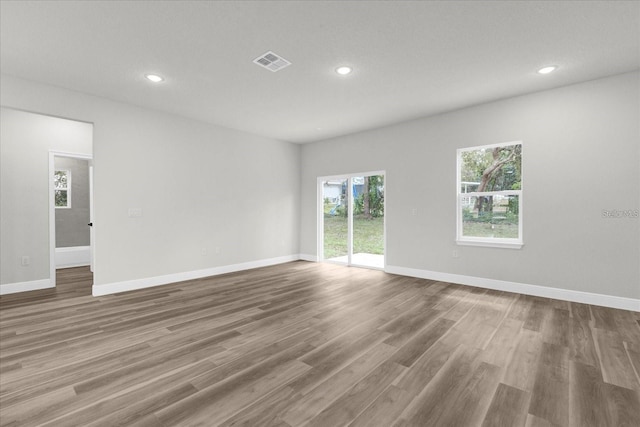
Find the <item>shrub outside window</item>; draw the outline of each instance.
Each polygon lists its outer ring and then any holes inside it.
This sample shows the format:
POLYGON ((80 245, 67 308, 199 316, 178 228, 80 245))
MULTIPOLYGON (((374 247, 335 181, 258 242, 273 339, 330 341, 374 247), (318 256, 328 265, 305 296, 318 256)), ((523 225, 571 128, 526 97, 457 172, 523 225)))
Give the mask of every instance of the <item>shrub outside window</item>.
POLYGON ((71 208, 71 172, 68 170, 56 170, 54 174, 54 186, 55 208, 71 208))
POLYGON ((522 231, 522 142, 509 142, 505 143, 459 149, 457 151, 458 170, 457 177, 457 244, 513 248, 519 248, 523 246, 522 231))

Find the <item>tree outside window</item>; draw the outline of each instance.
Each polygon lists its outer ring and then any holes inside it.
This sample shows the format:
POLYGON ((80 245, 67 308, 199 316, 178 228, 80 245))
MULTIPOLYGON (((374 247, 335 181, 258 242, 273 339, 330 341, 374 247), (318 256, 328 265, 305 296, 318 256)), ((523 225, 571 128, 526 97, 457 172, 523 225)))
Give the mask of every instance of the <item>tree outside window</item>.
POLYGON ((54 174, 54 188, 55 208, 71 208, 71 174, 69 170, 56 170, 54 174))
POLYGON ((457 243, 462 244, 507 247, 521 247, 523 243, 522 238, 522 143, 518 142, 507 143, 459 149, 458 158, 457 243))

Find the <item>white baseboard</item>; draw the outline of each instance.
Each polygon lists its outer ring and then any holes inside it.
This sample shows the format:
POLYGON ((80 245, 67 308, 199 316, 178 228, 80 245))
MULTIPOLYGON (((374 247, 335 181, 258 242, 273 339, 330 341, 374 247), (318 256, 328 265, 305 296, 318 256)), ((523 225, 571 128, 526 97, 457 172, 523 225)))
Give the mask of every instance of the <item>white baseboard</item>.
MULTIPOLYGON (((640 312, 640 299, 629 298, 527 284, 455 274, 387 265, 384 271, 388 273, 427 279, 497 290, 595 305, 640 312)), ((100 285, 93 285, 92 290, 93 296, 99 296, 156 286, 251 269, 285 263, 298 260, 318 262, 317 256, 305 254, 298 254, 199 270, 100 285)), ((0 295, 55 287, 49 278, 32 281, 0 285, 0 295)))
POLYGON ((199 270, 133 280, 112 283, 92 286, 92 296, 100 296, 156 286, 169 284, 178 282, 240 271, 263 267, 295 261, 300 259, 299 255, 292 255, 254 261, 199 270))
POLYGON ((297 259, 301 260, 313 262, 317 262, 319 261, 319 257, 317 255, 303 254, 299 254, 299 258, 297 259))
POLYGON ((32 281, 22 282, 7 284, 0 285, 0 295, 4 295, 8 294, 44 289, 51 288, 55 287, 51 280, 48 278, 32 281))
POLYGON ((640 299, 629 298, 571 290, 512 282, 469 276, 402 267, 392 266, 387 265, 385 271, 394 274, 440 281, 497 290, 568 301, 608 307, 640 312, 640 299))
POLYGON ((69 268, 90 265, 91 253, 91 246, 78 246, 74 247, 55 248, 55 260, 56 268, 69 268))

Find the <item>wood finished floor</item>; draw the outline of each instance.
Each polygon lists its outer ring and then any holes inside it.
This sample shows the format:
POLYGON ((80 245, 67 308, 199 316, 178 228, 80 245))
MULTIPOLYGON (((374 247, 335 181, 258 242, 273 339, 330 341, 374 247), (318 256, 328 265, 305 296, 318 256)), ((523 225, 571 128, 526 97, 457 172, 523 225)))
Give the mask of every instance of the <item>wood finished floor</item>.
POLYGON ((60 270, 58 288, 0 297, 0 424, 4 426, 172 426, 176 425, 323 426, 640 426, 640 313, 612 309, 385 274, 378 271, 315 263, 293 263, 96 298, 90 296, 91 275, 86 268, 60 270))

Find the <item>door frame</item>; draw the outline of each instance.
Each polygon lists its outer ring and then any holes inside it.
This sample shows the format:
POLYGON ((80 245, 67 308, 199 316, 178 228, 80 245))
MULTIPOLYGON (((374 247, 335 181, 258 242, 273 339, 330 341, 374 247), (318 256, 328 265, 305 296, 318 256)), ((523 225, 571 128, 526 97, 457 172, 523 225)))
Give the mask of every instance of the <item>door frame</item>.
MULTIPOLYGON (((353 178, 365 176, 382 175, 384 178, 384 200, 385 214, 383 218, 383 238, 384 266, 382 270, 386 270, 387 262, 387 234, 386 227, 387 185, 387 175, 385 170, 378 170, 359 173, 337 174, 335 175, 321 176, 317 178, 317 207, 316 211, 317 215, 317 257, 320 262, 333 262, 327 261, 324 257, 324 209, 323 186, 324 181, 335 179, 347 180, 347 186, 349 190, 347 193, 348 204, 351 210, 354 205, 353 194, 353 178)), ((375 269, 380 270, 376 267, 358 264, 353 264, 352 260, 353 250, 353 213, 350 209, 348 216, 347 249, 347 266, 375 269)))
MULTIPOLYGON (((52 287, 56 287, 56 264, 55 260, 56 238, 55 203, 55 191, 53 178, 55 171, 55 157, 63 157, 87 160, 89 164, 89 222, 93 223, 93 213, 94 209, 93 204, 93 155, 81 153, 76 153, 53 150, 49 150, 48 186, 49 190, 49 232, 50 278, 52 287)), ((95 247, 93 227, 90 227, 90 270, 93 272, 95 247)))

